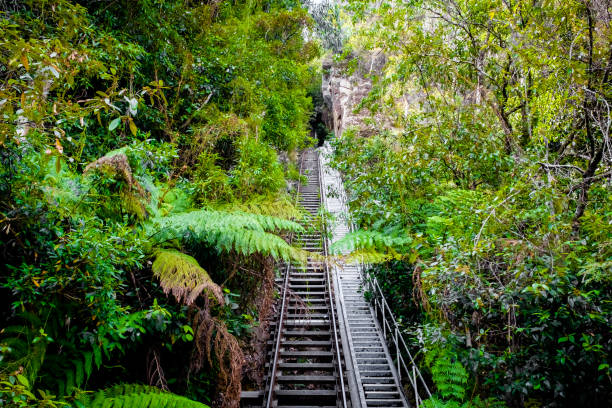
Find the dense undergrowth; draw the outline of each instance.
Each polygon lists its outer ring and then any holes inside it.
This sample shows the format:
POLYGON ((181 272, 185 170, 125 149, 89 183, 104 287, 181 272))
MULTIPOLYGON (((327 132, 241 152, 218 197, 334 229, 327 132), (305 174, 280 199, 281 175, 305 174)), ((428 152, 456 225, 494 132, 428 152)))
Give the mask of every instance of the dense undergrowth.
POLYGON ((298 3, 290 1, 254 1, 118 0, 107 2, 91 0, 25 0, 0 3, 0 235, 2 264, 0 278, 0 406, 126 406, 137 401, 148 406, 236 406, 247 344, 256 318, 273 294, 273 259, 302 259, 305 253, 286 244, 281 235, 302 227, 286 219, 300 217, 286 193, 287 181, 300 179, 295 164, 295 151, 307 144, 312 103, 308 92, 318 74, 311 61, 319 55, 319 45, 304 40, 303 33, 312 21, 298 3))
MULTIPOLYGON (((390 230, 401 244, 392 261, 372 268, 419 352, 422 368, 431 375, 438 391, 428 406, 473 406, 491 404, 532 407, 608 406, 612 398, 610 355, 612 348, 612 155, 610 134, 612 94, 612 35, 609 2, 444 1, 429 0, 413 2, 351 2, 355 36, 345 45, 344 62, 346 76, 359 71, 373 81, 373 90, 357 109, 372 114, 370 129, 386 122, 387 128, 374 133, 350 128, 335 140, 335 164, 345 175, 355 222, 371 236, 390 230), (384 53, 387 62, 383 72, 369 72, 367 62, 373 53, 384 53)), ((365 251, 377 241, 360 239, 358 246, 365 251)))

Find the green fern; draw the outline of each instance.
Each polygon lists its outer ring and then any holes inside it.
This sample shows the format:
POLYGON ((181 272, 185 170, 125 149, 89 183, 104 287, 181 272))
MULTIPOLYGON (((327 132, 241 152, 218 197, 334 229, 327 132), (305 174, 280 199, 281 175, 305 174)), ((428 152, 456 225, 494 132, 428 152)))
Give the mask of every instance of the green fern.
POLYGON ((466 394, 466 386, 468 382, 469 375, 467 371, 459 361, 454 354, 445 349, 439 349, 428 352, 426 358, 426 362, 430 365, 433 381, 439 394, 443 399, 448 400, 463 401, 466 394))
POLYGON ((39 373, 46 356, 47 344, 46 337, 41 335, 41 329, 42 323, 39 317, 29 312, 19 314, 19 316, 24 325, 19 325, 7 326, 0 331, 0 374, 6 375, 17 370, 23 370, 22 374, 28 381, 30 385, 35 384, 39 373))
POLYGON ((98 391, 92 395, 86 395, 79 399, 80 406, 88 408, 135 408, 139 407, 156 408, 209 408, 208 405, 174 394, 167 392, 155 387, 149 386, 130 384, 120 384, 110 388, 98 391))
POLYGON ((465 385, 467 384, 468 378, 468 374, 462 364, 456 360, 452 360, 447 356, 445 356, 436 360, 432 367, 432 371, 433 379, 439 393, 446 399, 452 398, 460 401, 464 399, 466 391, 465 385))
POLYGON ((154 274, 160 281, 162 288, 166 294, 171 292, 179 302, 183 301, 187 304, 190 304, 204 291, 215 298, 220 305, 224 303, 222 290, 218 285, 214 283, 208 274, 198 263, 193 257, 174 250, 158 250, 152 268, 154 274))
POLYGON ((484 400, 480 399, 477 395, 473 400, 462 403, 452 400, 444 400, 434 396, 424 401, 422 407, 425 408, 506 408, 506 404, 502 401, 497 400, 493 398, 489 398, 484 400))
POLYGON ((306 211, 299 208, 294 204, 294 200, 289 195, 283 195, 279 197, 273 196, 260 195, 251 198, 247 201, 243 202, 233 202, 225 204, 217 208, 218 210, 231 212, 236 210, 251 214, 279 217, 285 219, 293 219, 298 220, 303 218, 306 213, 306 211))
POLYGON ((344 237, 333 244, 330 249, 333 254, 343 254, 347 255, 349 259, 367 263, 378 263, 387 261, 390 259, 398 259, 402 257, 402 253, 405 253, 408 246, 413 240, 403 232, 395 229, 386 229, 381 232, 368 230, 360 230, 348 234, 344 237))
POLYGON ((467 402, 466 404, 462 404, 459 402, 453 400, 447 401, 437 398, 435 396, 424 401, 422 406, 425 408, 468 408, 467 402))
POLYGON ((297 223, 277 217, 247 213, 240 211, 231 212, 208 210, 198 210, 155 219, 148 226, 148 231, 158 243, 176 239, 192 239, 209 244, 221 252, 235 251, 246 256, 257 253, 288 261, 304 261, 308 255, 307 252, 293 247, 275 233, 283 231, 292 232, 300 232, 304 229, 297 223))

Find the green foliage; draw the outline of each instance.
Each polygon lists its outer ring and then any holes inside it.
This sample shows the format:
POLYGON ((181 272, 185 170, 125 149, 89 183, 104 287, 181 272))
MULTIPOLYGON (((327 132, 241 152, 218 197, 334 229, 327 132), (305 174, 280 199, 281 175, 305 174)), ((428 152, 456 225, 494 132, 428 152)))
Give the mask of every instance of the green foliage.
POLYGON ((383 262, 392 259, 401 259, 408 250, 412 240, 401 228, 391 227, 387 227, 380 231, 374 230, 359 230, 348 234, 344 237, 333 244, 330 249, 332 253, 348 254, 348 258, 365 263, 372 263, 383 262))
POLYGON ((7 362, 1 368, 4 375, 19 371, 21 376, 23 376, 28 386, 35 383, 44 360, 47 348, 47 344, 54 340, 47 335, 41 327, 40 319, 34 314, 28 313, 21 316, 25 321, 24 325, 4 327, 1 332, 0 353, 1 361, 7 362))
POLYGON ((443 400, 436 397, 431 397, 433 398, 428 399, 423 402, 423 407, 430 408, 505 408, 506 406, 504 403, 493 399, 482 400, 478 397, 474 398, 474 400, 462 403, 452 400, 443 400))
POLYGON ((178 302, 183 301, 187 304, 192 304, 203 290, 212 297, 216 298, 218 303, 223 304, 223 300, 221 288, 214 283, 206 271, 200 267, 197 261, 192 257, 177 251, 169 250, 158 250, 155 256, 155 260, 152 265, 153 274, 158 278, 165 293, 171 292, 178 302))
MULTIPOLYGON (((240 352, 237 340, 225 329, 224 318, 231 322, 232 333, 248 338, 250 332, 244 328, 256 313, 252 306, 263 279, 250 271, 266 271, 273 259, 303 259, 305 253, 288 245, 280 235, 301 228, 287 219, 298 212, 288 201, 285 189, 292 164, 282 165, 278 157, 307 144, 311 102, 306 90, 318 71, 308 64, 319 54, 317 44, 305 42, 301 32, 312 23, 298 3, 191 2, 186 0, 101 2, 62 0, 0 2, 0 116, 0 264, 1 320, 5 323, 0 342, 1 406, 8 394, 20 406, 60 406, 84 389, 104 387, 120 381, 172 385, 176 392, 209 402, 220 391, 229 399, 239 394, 240 352), (210 277, 224 281, 224 288, 245 293, 230 314, 219 304, 207 310, 199 293, 205 290, 223 304, 225 296, 210 277), (200 359, 199 369, 190 373, 189 356, 207 349, 211 340, 225 346, 200 359), (218 375, 220 368, 233 378, 231 395, 222 388, 230 383, 218 375), (197 339, 195 325, 217 333, 197 339), (36 323, 19 316, 36 316, 36 323), (194 312, 205 316, 196 323, 194 312), (216 351, 222 361, 214 362, 216 351)), ((119 398, 112 404, 127 404, 151 393, 144 389, 119 398)), ((188 404, 166 394, 154 397, 156 403, 173 400, 177 406, 188 404)))
POLYGON ((178 406, 188 408, 206 408, 209 406, 175 394, 167 392, 155 387, 133 384, 120 384, 109 388, 95 392, 94 394, 85 396, 81 399, 77 400, 76 405, 85 408, 99 408, 106 407, 111 408, 144 406, 152 408, 168 408, 178 406))
POLYGON ((259 195, 278 194, 285 185, 282 167, 278 161, 276 153, 272 148, 258 144, 255 140, 245 139, 240 145, 239 149, 240 155, 240 159, 230 174, 230 182, 235 188, 236 194, 243 198, 249 197, 255 195, 259 195))
POLYGON ((31 390, 30 384, 26 378, 20 374, 9 375, 6 380, 0 381, 0 405, 10 407, 47 407, 52 408, 70 406, 67 403, 60 400, 54 395, 41 390, 37 390, 38 397, 31 390))
POLYGON ((295 205, 295 199, 287 195, 276 196, 270 195, 258 195, 249 198, 246 202, 234 202, 221 205, 217 208, 227 211, 236 210, 248 213, 267 216, 273 216, 286 219, 295 220, 301 220, 304 216, 306 212, 295 205))
POLYGON ((246 213, 238 211, 230 212, 207 210, 199 210, 168 216, 153 220, 149 226, 148 231, 155 241, 160 243, 177 239, 208 244, 219 252, 227 252, 234 251, 245 256, 257 253, 271 256, 276 259, 291 260, 303 260, 307 254, 293 247, 280 237, 272 233, 281 231, 294 232, 302 231, 303 227, 295 222, 276 217, 246 213))
POLYGON ((432 378, 438 392, 443 399, 449 400, 463 401, 466 395, 466 386, 468 382, 468 373, 461 363, 457 360, 457 356, 454 356, 442 348, 439 352, 429 351, 426 356, 426 361, 431 368, 432 378))
POLYGON ((198 162, 197 167, 194 173, 194 181, 196 192, 196 201, 202 203, 213 201, 231 201, 233 197, 233 192, 229 183, 229 177, 223 169, 216 164, 219 159, 219 155, 214 153, 206 152, 202 152, 198 158, 198 162))
MULTIPOLYGON (((372 90, 356 109, 372 127, 345 129, 334 142, 336 166, 344 173, 352 213, 360 229, 382 233, 385 225, 400 225, 412 239, 410 256, 372 267, 418 346, 427 346, 422 333, 433 327, 448 344, 449 351, 474 378, 474 395, 503 397, 509 405, 605 405, 611 396, 609 321, 612 314, 610 277, 611 246, 609 224, 610 207, 609 176, 612 167, 608 108, 612 102, 610 51, 612 47, 609 7, 576 1, 548 3, 483 1, 450 2, 429 0, 407 3, 350 1, 347 9, 353 18, 354 34, 343 49, 349 73, 358 74, 359 62, 383 53, 386 67, 370 76, 372 90)), ((465 401, 447 401, 439 395, 433 405, 461 406, 465 401)))
POLYGON ((434 395, 423 402, 423 407, 434 408, 505 408, 506 404, 502 401, 496 398, 488 398, 483 400, 478 396, 472 396, 468 395, 470 385, 470 377, 467 370, 459 359, 459 356, 455 354, 448 348, 448 344, 434 344, 432 348, 426 351, 425 358, 425 363, 429 366, 436 391, 434 395))

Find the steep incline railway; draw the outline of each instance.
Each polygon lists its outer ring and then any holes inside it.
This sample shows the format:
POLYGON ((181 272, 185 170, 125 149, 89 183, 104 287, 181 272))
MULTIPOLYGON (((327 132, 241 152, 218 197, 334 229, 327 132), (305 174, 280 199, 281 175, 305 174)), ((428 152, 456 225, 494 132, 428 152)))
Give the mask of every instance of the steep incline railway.
MULTIPOLYGON (((388 306, 380 313, 379 305, 381 301, 371 289, 372 282, 365 281, 361 264, 337 264, 332 267, 313 257, 304 265, 280 264, 282 275, 277 281, 281 289, 277 305, 278 313, 270 326, 271 334, 268 344, 265 388, 260 391, 246 391, 242 393, 241 407, 292 408, 321 407, 327 408, 406 407, 410 406, 404 391, 405 384, 410 386, 410 399, 418 408, 422 401, 418 393, 425 383, 413 363, 412 358, 399 333, 399 328, 394 319, 390 324, 388 306), (366 288, 374 294, 374 307, 363 298, 366 288)), ((314 253, 328 255, 328 243, 341 238, 350 230, 342 182, 337 172, 329 168, 315 149, 306 149, 300 157, 300 172, 309 179, 306 185, 298 187, 298 201, 309 215, 303 222, 308 232, 292 237, 292 243, 314 253), (323 205, 335 220, 329 227, 331 238, 324 235, 326 226, 320 215, 323 205)))
MULTIPOLYGON (((306 266, 288 264, 280 266, 285 274, 282 278, 279 314, 270 327, 273 332, 268 347, 267 380, 263 393, 243 393, 242 406, 273 407, 348 407, 343 357, 332 287, 327 266, 319 260, 309 259, 306 266)), ((322 234, 323 226, 312 223, 320 223, 321 195, 318 155, 314 149, 308 149, 303 152, 300 158, 302 174, 307 176, 308 184, 298 187, 299 204, 310 214, 304 222, 310 231, 292 238, 292 243, 314 253, 326 254, 326 242, 322 234)))

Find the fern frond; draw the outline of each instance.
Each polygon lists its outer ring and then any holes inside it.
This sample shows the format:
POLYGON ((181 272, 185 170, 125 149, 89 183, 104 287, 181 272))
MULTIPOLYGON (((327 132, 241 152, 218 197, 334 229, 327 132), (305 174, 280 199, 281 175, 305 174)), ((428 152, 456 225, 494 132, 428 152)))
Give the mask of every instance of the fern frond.
POLYGON ((190 304, 204 291, 215 298, 220 305, 224 303, 222 291, 218 285, 214 283, 208 274, 198 263, 193 257, 174 250, 158 250, 152 266, 153 273, 160 281, 161 286, 166 294, 171 292, 179 302, 190 304))
POLYGON ((431 367, 432 377, 438 392, 444 399, 451 399, 461 401, 464 399, 466 392, 466 387, 469 375, 467 371, 453 353, 445 349, 439 349, 439 350, 428 353, 426 360, 431 367))
POLYGON ((359 230, 349 234, 332 244, 330 249, 332 253, 348 255, 349 259, 370 263, 384 262, 390 259, 396 259, 401 258, 401 254, 407 250, 407 246, 412 242, 411 238, 402 232, 392 230, 380 232, 379 231, 359 230))
POLYGON ((287 195, 276 197, 261 195, 250 199, 245 202, 234 202, 226 204, 217 208, 222 211, 231 212, 240 211, 245 213, 276 217, 284 219, 300 219, 304 216, 305 211, 301 210, 294 204, 294 200, 287 195))
POLYGON ((309 253, 293 247, 274 233, 279 231, 302 232, 304 228, 295 222, 276 217, 240 212, 228 212, 209 210, 198 210, 155 219, 147 228, 157 242, 163 242, 175 239, 192 239, 209 244, 221 252, 236 251, 244 255, 258 253, 287 261, 304 261, 309 253))
POLYGON ((422 406, 425 408, 469 408, 463 405, 456 401, 446 401, 439 399, 434 396, 434 397, 428 399, 424 401, 422 406))
POLYGON ((191 400, 185 397, 166 392, 156 387, 132 384, 120 384, 104 390, 98 391, 92 395, 82 397, 79 402, 87 408, 118 408, 137 407, 160 408, 172 408, 176 407, 187 408, 209 408, 208 406, 199 402, 191 400))
POLYGON ((394 258, 394 256, 390 254, 377 251, 376 249, 355 249, 342 258, 346 264, 356 263, 373 264, 382 263, 386 262, 394 258))

